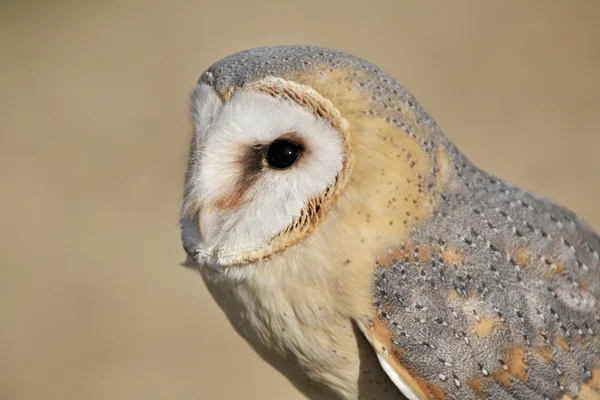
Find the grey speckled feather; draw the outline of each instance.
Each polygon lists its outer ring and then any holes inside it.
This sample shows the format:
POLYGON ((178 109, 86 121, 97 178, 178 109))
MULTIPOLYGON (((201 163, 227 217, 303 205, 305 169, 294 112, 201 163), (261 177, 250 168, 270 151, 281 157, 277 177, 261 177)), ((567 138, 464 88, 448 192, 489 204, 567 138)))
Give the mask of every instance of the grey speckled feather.
POLYGON ((404 364, 421 374, 425 381, 437 383, 452 399, 478 399, 474 386, 489 399, 556 399, 566 393, 577 394, 580 384, 591 378, 593 369, 597 367, 600 348, 598 343, 600 307, 597 300, 600 293, 599 236, 576 215, 544 198, 508 184, 476 168, 463 157, 458 156, 454 165, 456 179, 446 192, 432 219, 416 227, 404 245, 403 257, 393 260, 391 267, 380 267, 376 277, 376 304, 380 315, 392 329, 397 346, 405 351, 404 364), (477 333, 466 328, 476 326, 483 319, 494 322, 490 332, 477 333), (510 383, 504 382, 501 373, 512 362, 513 375, 523 374, 523 380, 506 376, 510 383), (513 349, 523 349, 524 360, 502 359, 513 349))

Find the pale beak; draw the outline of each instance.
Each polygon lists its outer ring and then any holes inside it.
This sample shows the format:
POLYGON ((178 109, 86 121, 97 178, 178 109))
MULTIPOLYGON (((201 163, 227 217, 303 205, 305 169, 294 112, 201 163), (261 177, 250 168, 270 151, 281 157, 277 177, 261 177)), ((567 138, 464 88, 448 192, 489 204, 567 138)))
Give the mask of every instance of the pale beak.
POLYGON ((187 255, 186 260, 178 265, 190 268, 196 268, 198 265, 194 259, 188 254, 187 255))
POLYGON ((210 244, 211 236, 215 234, 214 230, 215 226, 218 221, 220 213, 217 209, 201 209, 199 216, 199 224, 200 234, 205 243, 210 244))

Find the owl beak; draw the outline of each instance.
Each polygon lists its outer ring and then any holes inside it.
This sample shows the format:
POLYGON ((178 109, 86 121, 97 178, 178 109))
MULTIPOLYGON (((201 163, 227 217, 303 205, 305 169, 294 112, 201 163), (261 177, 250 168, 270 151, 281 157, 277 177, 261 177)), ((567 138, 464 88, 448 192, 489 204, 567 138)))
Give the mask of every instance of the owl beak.
POLYGON ((205 243, 210 244, 211 236, 213 236, 215 232, 214 231, 215 226, 219 218, 220 214, 219 210, 212 209, 201 209, 199 217, 199 226, 200 234, 205 243))
POLYGON ((190 268, 196 268, 198 265, 194 259, 191 255, 187 254, 186 260, 178 265, 190 268))

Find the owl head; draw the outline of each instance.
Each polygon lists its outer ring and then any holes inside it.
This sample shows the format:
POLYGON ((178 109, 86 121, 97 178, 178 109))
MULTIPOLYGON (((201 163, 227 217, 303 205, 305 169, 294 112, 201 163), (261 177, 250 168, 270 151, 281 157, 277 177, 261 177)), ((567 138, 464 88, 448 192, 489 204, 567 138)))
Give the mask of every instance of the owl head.
MULTIPOLYGON (((420 110, 414 99, 390 77, 366 62, 346 54, 315 47, 286 46, 255 49, 233 55, 218 62, 203 73, 191 97, 193 132, 181 218, 183 245, 190 257, 198 263, 219 267, 245 264, 274 257, 308 238, 332 212, 340 208, 340 196, 355 206, 348 213, 356 215, 355 229, 370 222, 387 224, 389 220, 368 197, 377 193, 385 197, 391 183, 396 189, 412 177, 415 183, 428 179, 427 166, 418 171, 427 160, 423 154, 423 144, 411 136, 423 122, 413 117, 420 110), (381 172, 408 155, 413 158, 409 173, 402 175, 402 166, 382 180, 381 172), (415 143, 403 144, 396 131, 404 126, 402 134, 415 143), (358 176, 353 178, 354 165, 360 165, 358 176), (396 108, 386 110, 388 102, 396 108), (397 104, 407 104, 403 111, 397 104)), ((419 140, 427 139, 427 135, 419 135, 419 140)), ((385 226, 381 234, 391 229, 385 226)))

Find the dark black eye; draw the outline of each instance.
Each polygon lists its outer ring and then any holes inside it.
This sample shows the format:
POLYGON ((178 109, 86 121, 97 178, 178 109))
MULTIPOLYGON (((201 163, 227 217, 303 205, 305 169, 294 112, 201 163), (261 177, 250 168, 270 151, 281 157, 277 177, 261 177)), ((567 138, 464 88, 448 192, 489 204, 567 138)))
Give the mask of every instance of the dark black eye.
POLYGON ((279 169, 284 169, 290 167, 298 158, 302 151, 302 147, 298 144, 292 141, 283 139, 272 142, 267 151, 266 158, 269 165, 274 168, 279 169))

